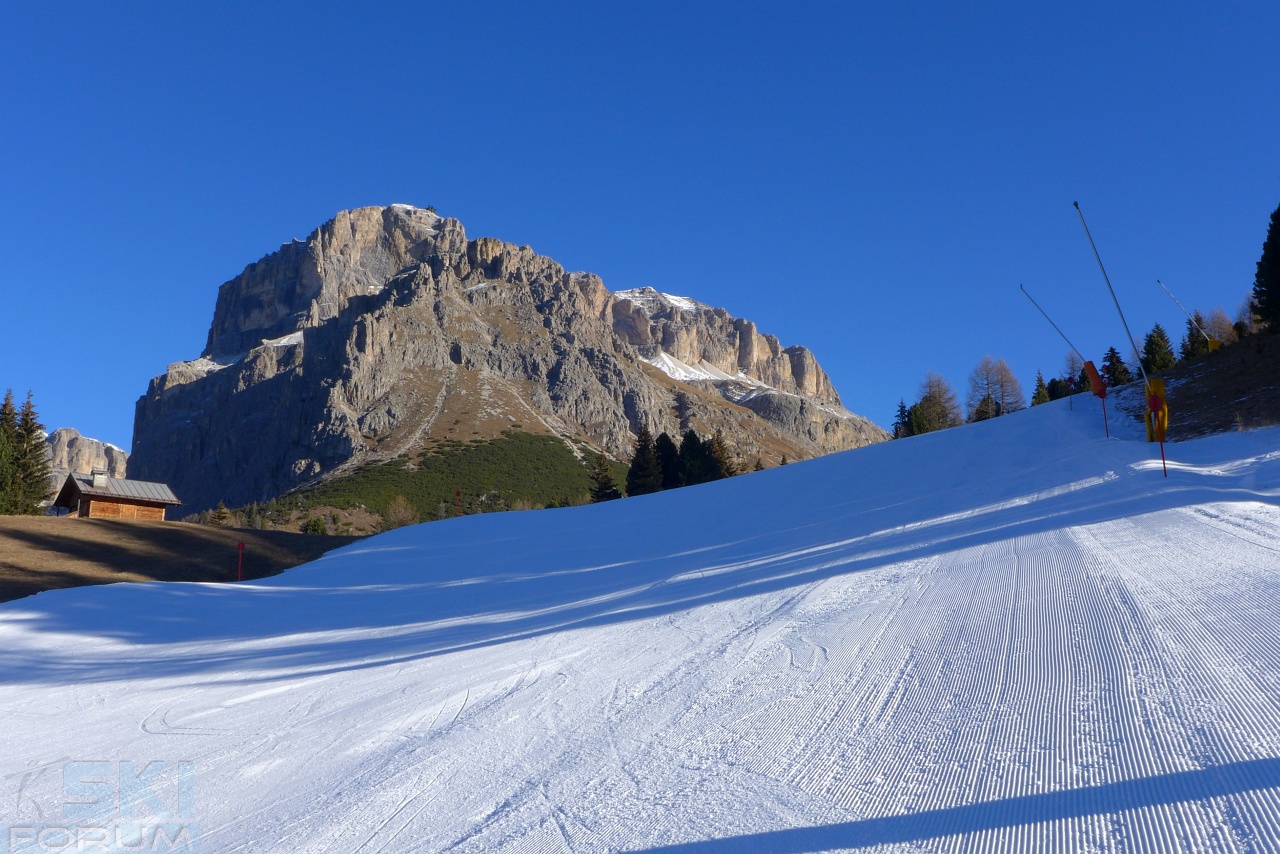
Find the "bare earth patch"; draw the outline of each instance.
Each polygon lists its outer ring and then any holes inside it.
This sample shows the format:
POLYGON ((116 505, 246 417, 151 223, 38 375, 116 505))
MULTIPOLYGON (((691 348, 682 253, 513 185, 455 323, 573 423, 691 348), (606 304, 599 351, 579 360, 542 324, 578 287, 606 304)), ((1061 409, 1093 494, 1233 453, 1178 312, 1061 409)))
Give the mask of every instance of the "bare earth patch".
POLYGON ((235 582, 237 574, 237 543, 245 542, 244 576, 246 580, 269 576, 317 558, 328 551, 356 541, 359 537, 302 535, 297 533, 222 528, 183 523, 43 517, 0 516, 0 602, 16 599, 45 590, 93 584, 156 581, 235 582))

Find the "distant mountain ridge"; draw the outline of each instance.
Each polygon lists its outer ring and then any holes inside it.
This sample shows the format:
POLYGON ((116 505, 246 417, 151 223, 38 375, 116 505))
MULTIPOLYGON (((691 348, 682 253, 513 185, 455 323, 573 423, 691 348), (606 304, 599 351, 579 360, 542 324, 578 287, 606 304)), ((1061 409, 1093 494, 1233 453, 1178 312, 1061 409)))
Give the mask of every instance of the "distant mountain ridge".
POLYGON ((806 347, 788 347, 725 311, 648 288, 610 293, 595 274, 567 272, 551 258, 493 238, 467 239, 462 223, 410 205, 344 210, 304 240, 286 244, 220 287, 206 346, 199 359, 171 364, 137 402, 130 477, 167 482, 192 509, 268 499, 305 483, 338 475, 361 463, 403 457, 433 439, 479 440, 513 430, 577 440, 621 458, 629 456, 633 430, 721 432, 743 460, 810 457, 888 439, 884 430, 845 409, 828 377, 806 347))
POLYGON ((49 451, 50 463, 57 481, 62 482, 68 473, 89 474, 102 471, 112 477, 120 478, 125 477, 129 453, 109 443, 83 436, 75 428, 57 428, 47 435, 45 440, 49 451))

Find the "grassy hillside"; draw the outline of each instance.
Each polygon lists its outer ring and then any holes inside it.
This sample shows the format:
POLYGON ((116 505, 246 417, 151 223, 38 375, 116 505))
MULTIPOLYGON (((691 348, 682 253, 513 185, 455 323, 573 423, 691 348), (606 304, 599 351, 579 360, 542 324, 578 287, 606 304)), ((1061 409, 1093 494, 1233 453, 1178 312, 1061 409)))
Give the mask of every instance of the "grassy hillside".
MULTIPOLYGON (((397 497, 402 495, 424 521, 449 517, 456 513, 459 491, 464 514, 582 503, 589 489, 589 473, 597 455, 582 445, 580 460, 560 438, 508 431, 497 439, 464 441, 437 440, 412 456, 356 469, 353 473, 296 493, 283 500, 309 508, 363 508, 384 518, 397 497)), ((626 465, 614 463, 615 476, 620 485, 625 482, 626 465)))

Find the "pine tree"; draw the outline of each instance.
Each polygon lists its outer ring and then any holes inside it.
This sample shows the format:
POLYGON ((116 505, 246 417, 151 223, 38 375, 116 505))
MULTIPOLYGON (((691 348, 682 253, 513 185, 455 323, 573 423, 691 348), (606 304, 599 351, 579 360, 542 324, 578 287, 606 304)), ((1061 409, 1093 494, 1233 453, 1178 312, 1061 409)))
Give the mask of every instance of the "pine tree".
POLYGON ((1185 335, 1179 345, 1179 357, 1182 361, 1205 355, 1209 352, 1208 340, 1200 330, 1205 329, 1207 321, 1199 310, 1195 310, 1191 319, 1187 319, 1185 335))
POLYGON ((733 455, 724 439, 721 431, 717 430, 712 439, 706 446, 707 453, 714 467, 716 475, 713 479, 720 479, 737 476, 740 472, 733 455))
POLYGON ((1172 368, 1176 362, 1170 341, 1167 334, 1161 325, 1157 322, 1144 340, 1142 358, 1142 363, 1148 374, 1158 373, 1172 368))
POLYGON ((908 409, 909 428, 914 436, 959 425, 963 422, 956 396, 947 381, 940 375, 929 371, 921 386, 921 398, 908 409))
POLYGON ((659 462, 653 437, 648 428, 642 424, 636 432, 636 445, 628 472, 626 483, 626 492, 629 497, 657 492, 663 488, 663 473, 659 462))
POLYGON ((661 489, 665 490, 684 486, 681 474, 679 451, 678 447, 667 433, 663 431, 655 441, 655 452, 661 474, 661 489))
POLYGON ((1280 332, 1280 205, 1271 216, 1266 238, 1264 242, 1260 259, 1257 263, 1253 292, 1253 299, 1256 313, 1261 321, 1267 324, 1269 331, 1273 333, 1280 332))
POLYGON ((911 435, 910 420, 909 411, 904 399, 900 399, 900 401, 893 426, 893 435, 894 439, 907 437, 911 435))
POLYGON ((764 470, 764 466, 761 458, 758 455, 755 460, 752 472, 759 472, 764 470))
POLYGON ((228 527, 231 520, 230 513, 228 509, 223 501, 219 501, 215 509, 209 513, 208 522, 211 526, 228 527))
MULTIPOLYGON (((11 513, 35 515, 43 511, 43 503, 50 498, 52 473, 45 439, 46 434, 34 406, 32 396, 29 392, 24 403, 17 413, 16 424, 12 434, 12 459, 13 479, 11 513)), ((6 405, 11 406, 11 398, 6 398, 6 405)))
POLYGON ((1110 347, 1103 358, 1102 373, 1109 389, 1132 382, 1133 378, 1132 373, 1120 355, 1119 351, 1114 347, 1110 347))
POLYGON ((1049 392, 1043 377, 1042 372, 1037 370, 1036 383, 1032 398, 1031 405, 1033 406, 1049 402, 1050 400, 1049 392))
POLYGON ((712 457, 707 443, 704 443, 695 431, 691 429, 683 435, 680 450, 680 467, 683 484, 688 485, 696 485, 712 481, 722 477, 718 463, 712 457))
POLYGON ((607 457, 602 453, 596 455, 595 466, 590 475, 591 484, 590 499, 592 503, 598 503, 623 497, 618 489, 607 457))
POLYGON ((17 420, 16 411, 13 405, 12 391, 8 390, 0 408, 0 515, 9 515, 15 513, 15 482, 16 426, 17 420))

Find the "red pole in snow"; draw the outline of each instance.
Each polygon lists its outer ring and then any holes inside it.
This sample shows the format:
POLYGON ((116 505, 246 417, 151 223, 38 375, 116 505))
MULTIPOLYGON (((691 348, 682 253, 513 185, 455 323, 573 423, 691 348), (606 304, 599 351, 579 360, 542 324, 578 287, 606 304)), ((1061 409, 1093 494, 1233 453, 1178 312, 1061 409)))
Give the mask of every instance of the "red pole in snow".
POLYGON ((456 491, 456 507, 455 518, 460 517, 461 513, 462 506, 460 489, 456 491))
POLYGON ((238 582, 242 581, 243 556, 245 547, 244 542, 238 542, 238 561, 237 580, 238 582))

